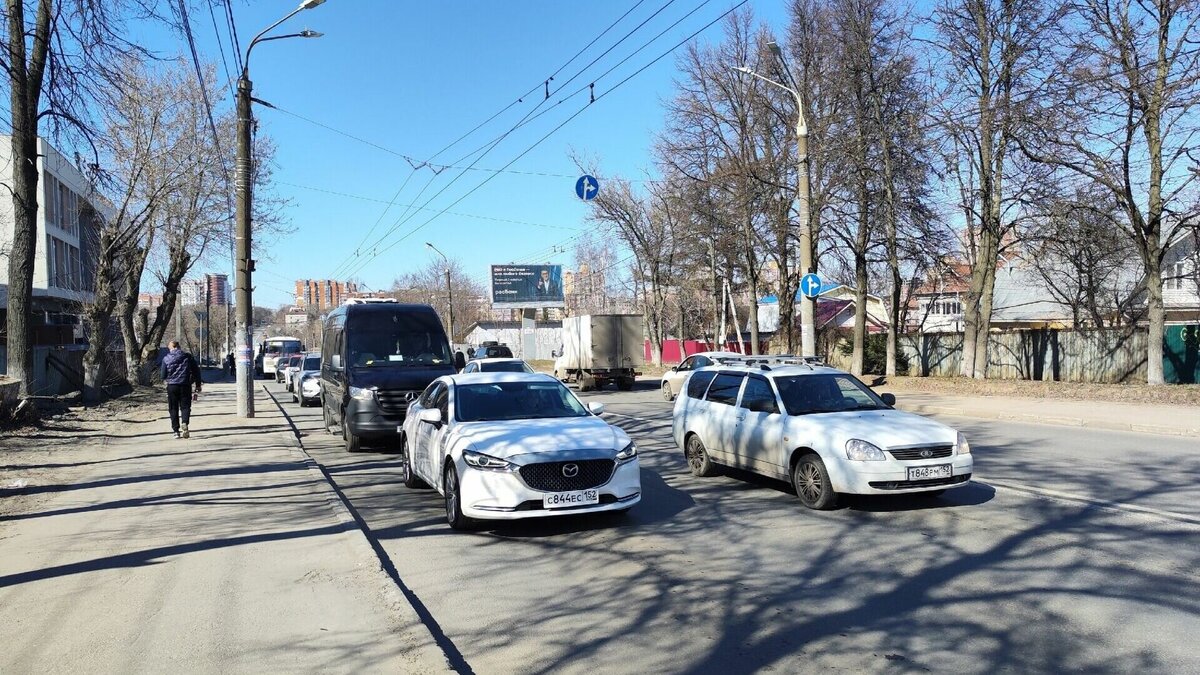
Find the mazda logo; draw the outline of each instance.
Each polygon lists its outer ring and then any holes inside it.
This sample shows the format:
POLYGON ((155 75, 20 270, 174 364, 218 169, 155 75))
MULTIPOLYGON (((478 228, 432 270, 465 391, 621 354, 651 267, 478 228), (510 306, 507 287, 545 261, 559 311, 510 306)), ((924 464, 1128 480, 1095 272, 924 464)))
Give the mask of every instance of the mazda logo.
POLYGON ((931 457, 934 453, 930 450, 928 449, 924 449, 920 451, 920 456, 923 458, 927 458, 931 457))
POLYGON ((562 468, 562 473, 564 477, 568 478, 572 478, 577 476, 579 472, 579 466, 576 464, 565 464, 562 468))

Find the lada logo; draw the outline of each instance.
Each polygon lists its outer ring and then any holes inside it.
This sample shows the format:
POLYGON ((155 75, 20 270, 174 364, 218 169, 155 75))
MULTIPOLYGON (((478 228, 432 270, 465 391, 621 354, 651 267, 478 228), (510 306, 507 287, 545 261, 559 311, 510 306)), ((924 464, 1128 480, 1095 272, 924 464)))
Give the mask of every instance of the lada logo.
POLYGON ((931 457, 933 454, 932 450, 926 449, 922 449, 919 454, 923 458, 927 458, 931 457))
POLYGON ((562 468, 562 473, 564 477, 569 478, 573 478, 577 476, 579 472, 579 466, 576 464, 565 464, 562 468))

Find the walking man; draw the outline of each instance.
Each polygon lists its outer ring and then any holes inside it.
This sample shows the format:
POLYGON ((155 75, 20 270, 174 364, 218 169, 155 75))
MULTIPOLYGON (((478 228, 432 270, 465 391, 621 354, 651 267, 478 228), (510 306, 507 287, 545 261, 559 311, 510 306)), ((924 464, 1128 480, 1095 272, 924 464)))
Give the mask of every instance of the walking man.
POLYGON ((189 423, 192 398, 190 389, 193 384, 198 395, 202 388, 200 369, 194 357, 181 349, 178 341, 173 340, 168 343, 169 352, 163 359, 161 369, 162 378, 167 388, 169 413, 173 432, 176 439, 189 437, 189 423))

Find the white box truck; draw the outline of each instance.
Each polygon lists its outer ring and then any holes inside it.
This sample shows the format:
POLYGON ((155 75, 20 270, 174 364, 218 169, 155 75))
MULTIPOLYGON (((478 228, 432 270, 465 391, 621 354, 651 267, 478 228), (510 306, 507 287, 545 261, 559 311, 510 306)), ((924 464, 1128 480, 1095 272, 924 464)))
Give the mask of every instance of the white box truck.
POLYGON ((554 373, 561 381, 578 381, 580 391, 587 391, 613 383, 622 391, 633 389, 637 367, 644 363, 644 341, 643 316, 633 314, 595 314, 565 318, 562 328, 562 347, 555 360, 554 373))

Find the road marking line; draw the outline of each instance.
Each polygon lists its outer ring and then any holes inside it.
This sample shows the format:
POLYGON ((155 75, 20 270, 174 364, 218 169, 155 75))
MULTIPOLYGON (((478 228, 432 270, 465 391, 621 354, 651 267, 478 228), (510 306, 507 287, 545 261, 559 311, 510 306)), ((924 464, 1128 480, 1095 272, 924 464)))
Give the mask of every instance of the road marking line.
POLYGON ((975 481, 990 486, 1038 496, 1085 503, 1119 513, 1135 513, 1186 524, 1200 526, 1200 517, 1178 513, 1122 502, 1101 499, 1050 489, 1012 483, 1002 480, 987 479, 975 481))

